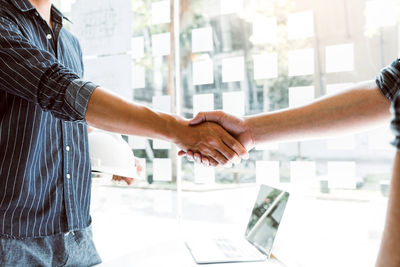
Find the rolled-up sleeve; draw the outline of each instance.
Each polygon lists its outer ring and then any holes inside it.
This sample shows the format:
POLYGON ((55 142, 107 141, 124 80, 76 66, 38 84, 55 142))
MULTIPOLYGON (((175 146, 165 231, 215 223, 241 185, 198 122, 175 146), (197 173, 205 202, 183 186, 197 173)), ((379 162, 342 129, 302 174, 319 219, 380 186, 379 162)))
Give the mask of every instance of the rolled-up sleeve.
POLYGON ((39 105, 42 109, 50 111, 54 116, 64 120, 73 121, 79 121, 84 119, 88 103, 92 93, 97 86, 95 84, 81 80, 79 76, 64 66, 52 55, 48 52, 37 47, 27 38, 22 33, 15 22, 0 16, 0 89, 39 105))
POLYGON ((392 64, 382 69, 376 78, 376 82, 378 87, 384 96, 385 96, 392 102, 394 97, 396 94, 400 89, 400 59, 396 59, 392 64))

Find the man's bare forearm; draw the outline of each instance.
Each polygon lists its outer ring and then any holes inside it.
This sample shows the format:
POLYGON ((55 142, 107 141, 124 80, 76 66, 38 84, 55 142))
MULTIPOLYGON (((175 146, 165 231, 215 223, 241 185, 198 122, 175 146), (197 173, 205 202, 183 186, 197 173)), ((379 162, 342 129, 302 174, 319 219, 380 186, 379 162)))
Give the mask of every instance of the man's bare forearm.
POLYGON ((111 93, 103 88, 96 88, 90 99, 85 117, 88 124, 100 129, 123 134, 143 136, 166 140, 171 142, 175 142, 175 135, 179 132, 181 125, 178 121, 184 124, 184 121, 170 114, 160 113, 143 106, 135 104, 111 93))
POLYGON ((271 113, 252 116, 245 119, 249 126, 256 144, 265 142, 294 141, 318 138, 324 138, 343 133, 352 133, 369 128, 382 122, 388 122, 390 118, 390 101, 382 95, 374 81, 362 83, 346 91, 336 95, 322 98, 310 104, 301 107, 288 109, 271 113))
POLYGON ((220 126, 213 123, 195 126, 189 126, 189 122, 175 115, 158 112, 143 106, 138 105, 122 98, 102 88, 96 88, 93 93, 89 101, 85 117, 88 124, 100 129, 130 135, 137 135, 152 138, 160 139, 172 142, 178 145, 181 149, 194 151, 205 154, 213 159, 213 165, 221 164, 227 166, 231 166, 230 162, 238 162, 240 157, 246 157, 247 153, 246 149, 220 126))

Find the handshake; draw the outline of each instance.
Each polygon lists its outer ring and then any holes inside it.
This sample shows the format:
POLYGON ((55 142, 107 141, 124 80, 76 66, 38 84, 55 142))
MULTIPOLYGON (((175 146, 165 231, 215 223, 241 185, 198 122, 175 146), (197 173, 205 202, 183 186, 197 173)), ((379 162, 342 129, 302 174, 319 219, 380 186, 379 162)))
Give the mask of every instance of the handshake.
POLYGON ((253 132, 248 120, 244 118, 239 118, 221 111, 212 111, 210 112, 201 112, 187 124, 188 129, 181 137, 179 133, 174 141, 182 150, 178 152, 178 156, 187 156, 188 160, 207 166, 223 166, 229 169, 234 164, 240 163, 241 159, 249 159, 248 151, 255 147, 255 142, 253 132))

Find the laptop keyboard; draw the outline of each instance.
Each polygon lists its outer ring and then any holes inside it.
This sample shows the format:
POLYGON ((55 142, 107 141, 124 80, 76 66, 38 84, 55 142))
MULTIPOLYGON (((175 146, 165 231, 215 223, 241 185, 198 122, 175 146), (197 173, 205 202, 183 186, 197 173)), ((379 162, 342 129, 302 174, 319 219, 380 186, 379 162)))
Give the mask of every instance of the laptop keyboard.
POLYGON ((247 246, 242 245, 238 242, 233 242, 232 240, 226 239, 216 239, 215 241, 217 246, 219 249, 226 257, 231 259, 236 258, 259 258, 259 255, 255 252, 247 247, 247 246))

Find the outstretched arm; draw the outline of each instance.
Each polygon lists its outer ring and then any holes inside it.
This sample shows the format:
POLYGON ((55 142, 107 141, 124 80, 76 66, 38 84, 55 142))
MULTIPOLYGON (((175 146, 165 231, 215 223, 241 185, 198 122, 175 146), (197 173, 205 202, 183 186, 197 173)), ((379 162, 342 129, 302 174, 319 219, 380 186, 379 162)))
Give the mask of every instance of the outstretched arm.
MULTIPOLYGON (((389 121, 390 115, 389 109, 390 105, 390 101, 380 92, 375 81, 370 81, 361 83, 345 91, 332 96, 323 97, 307 105, 243 118, 238 118, 220 111, 210 112, 201 112, 192 120, 191 124, 199 124, 206 121, 210 121, 217 122, 235 137, 242 142, 243 145, 250 149, 256 145, 269 142, 281 142, 330 137, 342 133, 349 133, 369 128, 381 122, 389 121)), ((189 152, 188 157, 194 154, 189 152)), ((197 158, 201 155, 196 154, 197 158)))
POLYGON ((390 193, 387 211, 386 220, 383 236, 379 253, 376 265, 376 267, 396 267, 400 266, 400 256, 399 252, 400 244, 400 152, 398 151, 395 158, 392 177, 390 188, 390 193))
POLYGON ((393 117, 391 124, 392 131, 395 135, 395 139, 392 143, 398 150, 395 157, 390 190, 385 226, 382 241, 376 265, 376 267, 395 267, 400 266, 400 254, 398 253, 400 246, 400 91, 393 98, 392 109, 393 117))
POLYGON ((246 149, 220 126, 213 123, 209 123, 193 127, 189 127, 189 122, 177 116, 154 111, 146 107, 135 104, 120 97, 102 88, 98 87, 94 91, 89 100, 85 118, 88 124, 100 129, 123 134, 143 136, 160 139, 176 143, 179 147, 185 151, 189 150, 200 153, 215 160, 215 162, 221 165, 230 165, 230 161, 237 162, 239 158, 247 154, 246 149))

